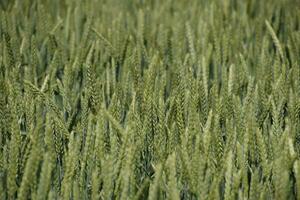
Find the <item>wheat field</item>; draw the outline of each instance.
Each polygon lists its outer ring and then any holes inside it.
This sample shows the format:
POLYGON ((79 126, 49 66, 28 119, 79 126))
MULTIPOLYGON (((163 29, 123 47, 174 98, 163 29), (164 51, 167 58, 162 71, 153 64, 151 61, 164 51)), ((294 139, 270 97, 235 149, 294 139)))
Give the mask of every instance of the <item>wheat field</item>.
POLYGON ((51 199, 78 200, 90 199, 117 200, 167 199, 172 200, 249 200, 300 200, 300 0, 107 0, 0 0, 0 200, 39 200, 51 199))

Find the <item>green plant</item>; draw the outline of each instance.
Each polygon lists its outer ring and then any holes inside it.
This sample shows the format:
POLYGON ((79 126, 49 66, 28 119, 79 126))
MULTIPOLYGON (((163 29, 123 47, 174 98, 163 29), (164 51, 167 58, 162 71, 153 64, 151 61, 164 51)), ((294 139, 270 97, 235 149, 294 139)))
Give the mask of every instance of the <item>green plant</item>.
POLYGON ((0 1, 0 199, 203 199, 300 199, 300 64, 300 16, 298 0, 249 0, 245 1, 231 0, 179 0, 175 1, 141 0, 25 0, 21 1, 0 1))

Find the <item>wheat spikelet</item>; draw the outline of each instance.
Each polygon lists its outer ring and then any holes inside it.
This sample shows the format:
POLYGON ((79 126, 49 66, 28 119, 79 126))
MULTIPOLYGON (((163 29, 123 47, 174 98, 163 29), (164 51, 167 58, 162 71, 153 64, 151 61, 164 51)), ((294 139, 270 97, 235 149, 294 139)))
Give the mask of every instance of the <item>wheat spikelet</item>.
POLYGON ((169 192, 169 199, 179 200, 180 199, 180 195, 177 187, 176 174, 176 156, 173 152, 173 154, 169 156, 168 161, 168 167, 170 171, 168 172, 170 173, 169 184, 170 191, 169 192))
MULTIPOLYGON (((29 157, 26 163, 24 174, 22 178, 22 179, 21 185, 18 192, 18 198, 19 200, 23 200, 27 199, 29 192, 30 189, 32 185, 35 174, 37 171, 39 162, 41 159, 41 157, 39 153, 40 152, 40 148, 37 140, 34 138, 36 140, 32 141, 34 142, 32 149, 31 149, 29 157)), ((37 137, 37 133, 33 133, 35 134, 34 137, 37 137)))
POLYGON ((268 21, 265 21, 265 23, 269 32, 270 32, 271 36, 278 51, 280 56, 281 60, 284 61, 284 55, 279 39, 277 37, 275 32, 272 27, 268 21))
POLYGON ((161 179, 161 178, 163 171, 163 167, 160 163, 160 165, 156 166, 155 178, 152 185, 150 185, 149 194, 149 198, 150 200, 154 200, 158 198, 159 198, 159 187, 161 179))
POLYGON ((51 155, 45 154, 45 160, 43 163, 43 165, 41 173, 41 177, 40 177, 38 189, 37 194, 37 199, 41 200, 46 199, 47 195, 48 192, 50 187, 51 181, 51 174, 53 166, 52 161, 51 155))

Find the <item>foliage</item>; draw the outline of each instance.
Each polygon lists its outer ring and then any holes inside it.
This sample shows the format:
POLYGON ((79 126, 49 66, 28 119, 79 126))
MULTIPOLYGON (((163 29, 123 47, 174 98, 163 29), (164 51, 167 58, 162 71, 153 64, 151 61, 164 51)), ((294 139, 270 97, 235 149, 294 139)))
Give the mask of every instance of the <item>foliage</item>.
POLYGON ((163 0, 91 0, 87 1, 67 0, 5 0, 0 3, 0 199, 152 199, 280 199, 300 199, 300 16, 298 0, 222 0, 163 0))

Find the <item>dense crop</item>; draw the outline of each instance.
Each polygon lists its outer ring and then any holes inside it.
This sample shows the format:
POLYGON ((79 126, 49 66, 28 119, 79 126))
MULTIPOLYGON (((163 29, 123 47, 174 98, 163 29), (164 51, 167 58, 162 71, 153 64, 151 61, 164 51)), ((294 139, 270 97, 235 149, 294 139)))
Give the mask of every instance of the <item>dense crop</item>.
POLYGON ((111 0, 0 0, 0 199, 67 199, 127 199, 131 200, 146 199, 168 199, 172 200, 187 199, 279 199, 300 199, 300 2, 296 0, 111 0))

